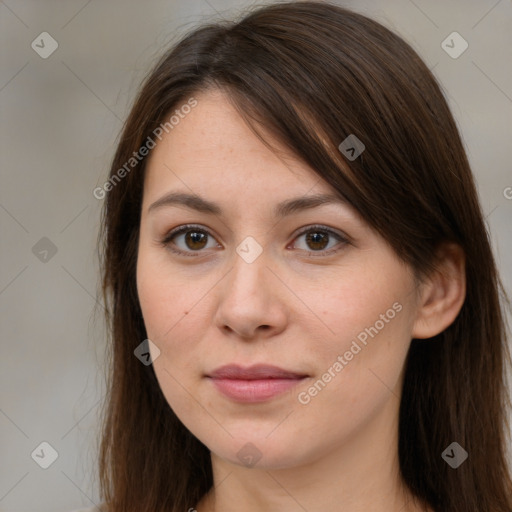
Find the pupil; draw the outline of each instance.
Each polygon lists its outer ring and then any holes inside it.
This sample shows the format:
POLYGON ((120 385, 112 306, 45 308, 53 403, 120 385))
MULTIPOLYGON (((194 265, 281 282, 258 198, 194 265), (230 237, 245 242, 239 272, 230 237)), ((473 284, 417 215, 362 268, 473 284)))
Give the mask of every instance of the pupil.
POLYGON ((206 241, 206 234, 200 232, 190 231, 186 233, 186 240, 187 246, 191 249, 200 249, 204 247, 204 246, 205 245, 200 243, 206 241), (199 243, 199 246, 195 245, 199 243))
POLYGON ((307 243, 314 246, 311 248, 318 249, 324 249, 327 244, 322 242, 327 242, 327 238, 328 238, 327 234, 318 232, 313 232, 315 233, 308 233, 307 236, 307 243), (320 244, 320 246, 317 245, 320 244))

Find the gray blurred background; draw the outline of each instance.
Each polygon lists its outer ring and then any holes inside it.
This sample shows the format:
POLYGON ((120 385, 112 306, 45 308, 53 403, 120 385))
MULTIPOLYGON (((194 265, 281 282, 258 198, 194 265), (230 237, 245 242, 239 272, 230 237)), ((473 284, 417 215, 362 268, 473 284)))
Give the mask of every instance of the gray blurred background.
MULTIPOLYGON (((255 3, 241 0, 151 0, 144 2, 113 0, 8 0, 0 2, 0 46, 1 174, 0 217, 1 234, 0 299, 2 355, 0 363, 0 512, 65 512, 98 502, 96 460, 98 419, 104 388, 103 368, 104 328, 101 316, 93 317, 98 287, 98 270, 95 247, 102 201, 93 197, 93 189, 104 183, 119 131, 140 81, 164 49, 197 24, 217 18, 231 18, 255 3)), ((510 0, 349 0, 338 2, 370 16, 394 30, 412 44, 440 80, 463 135, 478 184, 480 196, 507 292, 512 292, 512 172, 512 74, 512 5, 510 0)))

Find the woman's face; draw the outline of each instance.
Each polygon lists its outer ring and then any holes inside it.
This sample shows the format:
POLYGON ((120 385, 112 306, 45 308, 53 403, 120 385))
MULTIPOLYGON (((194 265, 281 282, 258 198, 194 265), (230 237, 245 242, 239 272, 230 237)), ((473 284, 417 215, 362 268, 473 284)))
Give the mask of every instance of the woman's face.
POLYGON ((413 275, 382 238, 367 225, 350 206, 341 202, 309 200, 320 195, 334 195, 334 190, 313 171, 292 156, 278 158, 252 132, 220 91, 196 96, 198 104, 155 146, 148 164, 144 187, 137 270, 137 286, 148 337, 153 344, 154 369, 166 400, 185 426, 217 456, 232 463, 278 469, 302 464, 369 439, 382 441, 385 447, 396 428, 403 365, 414 329, 418 301, 413 275), (170 231, 190 224, 186 231, 169 238, 170 231), (253 369, 252 365, 270 365, 275 368, 253 369), (238 367, 220 371, 226 364, 238 367))

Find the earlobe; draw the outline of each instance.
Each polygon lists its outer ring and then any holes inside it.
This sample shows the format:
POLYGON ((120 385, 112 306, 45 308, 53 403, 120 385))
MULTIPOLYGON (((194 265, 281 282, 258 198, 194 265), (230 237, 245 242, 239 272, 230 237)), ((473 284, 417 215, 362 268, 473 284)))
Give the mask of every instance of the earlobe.
POLYGON ((466 290, 465 267, 465 253, 459 245, 450 243, 441 245, 438 251, 438 263, 435 270, 427 280, 423 283, 418 305, 417 316, 413 328, 412 337, 422 339, 430 338, 442 332, 453 323, 460 311, 465 299, 466 290))

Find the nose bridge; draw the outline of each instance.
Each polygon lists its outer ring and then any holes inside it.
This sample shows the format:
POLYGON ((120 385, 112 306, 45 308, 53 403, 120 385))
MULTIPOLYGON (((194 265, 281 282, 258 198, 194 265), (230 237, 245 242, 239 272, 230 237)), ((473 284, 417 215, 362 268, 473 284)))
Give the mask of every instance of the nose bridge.
POLYGON ((268 278, 266 274, 271 273, 267 267, 269 263, 268 256, 268 251, 264 251, 262 246, 251 237, 247 237, 236 249, 236 255, 234 255, 233 267, 229 281, 228 292, 236 296, 240 296, 245 300, 253 300, 261 293, 266 293, 265 284, 268 278))
POLYGON ((226 329, 238 333, 241 337, 248 338, 255 336, 258 328, 264 326, 266 333, 269 327, 268 335, 281 331, 286 322, 286 315, 283 302, 279 297, 279 287, 270 281, 277 279, 267 266, 270 266, 269 252, 264 251, 261 246, 257 247, 253 241, 245 240, 237 248, 233 258, 233 265, 225 281, 219 296, 219 302, 215 322, 219 328, 226 329))

